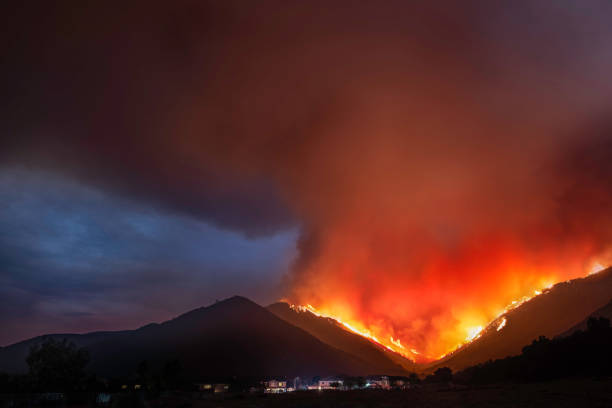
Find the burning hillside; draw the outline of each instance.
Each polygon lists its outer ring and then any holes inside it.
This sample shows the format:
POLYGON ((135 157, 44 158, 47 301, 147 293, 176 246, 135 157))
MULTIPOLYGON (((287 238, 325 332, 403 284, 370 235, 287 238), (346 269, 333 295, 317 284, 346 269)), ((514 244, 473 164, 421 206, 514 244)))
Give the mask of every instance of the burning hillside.
MULTIPOLYGON (((336 321, 344 328, 405 357, 417 362, 426 362, 443 358, 450 353, 479 338, 485 330, 494 330, 498 332, 505 328, 507 324, 506 314, 548 290, 558 281, 558 277, 547 277, 537 289, 530 289, 528 294, 509 302, 499 309, 495 309, 495 302, 487 309, 471 314, 469 310, 462 312, 459 308, 453 317, 455 325, 435 332, 435 327, 430 328, 431 332, 445 335, 437 339, 431 338, 426 342, 415 345, 410 341, 415 333, 411 330, 414 326, 396 329, 392 322, 392 315, 385 320, 385 313, 366 313, 363 318, 355 317, 354 311, 347 307, 335 309, 332 302, 330 307, 324 304, 316 309, 312 304, 300 305, 292 305, 291 308, 299 312, 310 313, 320 317, 330 318, 336 321), (370 323, 373 316, 378 316, 378 323, 370 323)), ((599 272, 605 268, 600 263, 595 263, 587 275, 590 276, 599 272)))
POLYGON ((598 272, 590 273, 585 277, 561 282, 537 295, 516 304, 482 330, 478 337, 438 361, 426 366, 425 370, 434 370, 438 367, 445 366, 455 369, 460 369, 489 360, 520 354, 521 349, 542 335, 551 339, 566 334, 582 324, 586 327, 586 319, 610 303, 612 292, 612 267, 602 271, 596 268, 598 272))

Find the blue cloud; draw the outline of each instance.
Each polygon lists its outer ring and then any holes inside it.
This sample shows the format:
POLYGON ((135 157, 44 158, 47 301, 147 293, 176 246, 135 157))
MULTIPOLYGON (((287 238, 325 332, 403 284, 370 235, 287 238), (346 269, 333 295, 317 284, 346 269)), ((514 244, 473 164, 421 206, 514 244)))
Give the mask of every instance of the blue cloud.
POLYGON ((0 174, 0 270, 0 281, 5 301, 0 306, 0 319, 11 329, 0 335, 0 345, 52 329, 58 331, 105 329, 162 320, 187 310, 236 293, 244 294, 262 302, 272 301, 279 293, 279 283, 295 253, 296 229, 291 229, 269 236, 250 239, 237 232, 219 229, 194 218, 147 207, 141 203, 114 196, 53 174, 19 169, 4 169, 0 174), (50 318, 56 325, 49 325, 50 318))

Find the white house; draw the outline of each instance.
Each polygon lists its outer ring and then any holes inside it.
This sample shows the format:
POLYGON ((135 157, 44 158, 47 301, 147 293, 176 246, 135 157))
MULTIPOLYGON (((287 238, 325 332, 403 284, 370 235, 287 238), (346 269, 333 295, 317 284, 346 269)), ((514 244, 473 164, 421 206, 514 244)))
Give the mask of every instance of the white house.
POLYGON ((327 378, 319 380, 318 387, 319 390, 332 390, 341 389, 343 386, 343 380, 338 378, 330 377, 331 378, 327 378))
POLYGON ((389 378, 386 376, 378 376, 380 377, 375 377, 367 378, 366 381, 366 388, 380 389, 384 389, 387 390, 391 388, 389 378))
POLYGON ((279 393, 283 393, 287 392, 287 382, 285 381, 274 380, 270 380, 265 382, 264 383, 264 393, 271 393, 275 394, 279 393))

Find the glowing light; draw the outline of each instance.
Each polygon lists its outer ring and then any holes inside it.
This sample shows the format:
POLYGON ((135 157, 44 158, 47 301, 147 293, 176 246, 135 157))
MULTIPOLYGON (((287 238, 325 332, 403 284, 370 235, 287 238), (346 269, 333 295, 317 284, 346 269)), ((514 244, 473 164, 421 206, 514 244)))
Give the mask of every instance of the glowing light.
POLYGON ((393 337, 390 337, 390 339, 391 343, 400 348, 400 349, 404 349, 404 347, 399 339, 395 340, 393 337))
POLYGON ((496 330, 497 331, 499 332, 501 330, 506 326, 507 321, 508 320, 504 317, 498 326, 496 330))
POLYGON ((342 320, 336 316, 326 313, 321 312, 308 303, 306 306, 290 304, 290 308, 298 312, 309 312, 316 316, 331 319, 348 330, 354 333, 366 338, 375 343, 393 352, 401 355, 407 358, 412 359, 416 353, 416 355, 421 354, 410 348, 412 355, 406 352, 404 347, 401 343, 399 339, 390 338, 390 343, 384 342, 382 341, 369 330, 357 328, 358 322, 350 323, 342 320))
MULTIPOLYGON (((465 315, 460 330, 466 334, 463 341, 459 336, 459 341, 449 346, 446 353, 433 355, 419 351, 412 347, 402 344, 401 339, 391 336, 379 327, 369 327, 363 322, 357 319, 346 319, 344 314, 332 313, 328 310, 322 311, 309 304, 303 305, 291 305, 292 309, 301 312, 309 312, 316 316, 334 320, 340 326, 349 331, 364 337, 380 346, 411 360, 422 361, 430 361, 445 358, 471 342, 479 338, 485 333, 495 330, 499 333, 507 324, 506 314, 548 291, 554 285, 549 278, 540 282, 540 289, 531 290, 532 296, 524 296, 512 301, 502 309, 498 309, 496 315, 490 320, 472 315, 465 315)), ((597 262, 593 267, 589 275, 600 272, 606 268, 597 262)))
POLYGON ((470 342, 479 337, 480 337, 481 333, 483 329, 483 326, 477 326, 473 327, 469 327, 467 331, 468 333, 466 337, 466 342, 470 342))
MULTIPOLYGON (((410 359, 423 357, 427 360, 440 359, 445 357, 453 353, 458 349, 481 337, 485 329, 491 325, 505 314, 519 307, 537 296, 542 294, 542 290, 535 290, 533 296, 525 296, 512 302, 498 313, 497 316, 486 325, 477 325, 466 328, 467 334, 463 343, 455 345, 449 352, 436 357, 428 356, 423 356, 420 352, 413 348, 407 348, 401 344, 401 340, 393 337, 389 337, 389 341, 382 341, 370 330, 363 328, 358 328, 363 326, 359 321, 347 322, 335 315, 322 312, 310 304, 304 305, 290 305, 291 308, 299 312, 308 312, 316 316, 331 319, 349 331, 364 337, 377 344, 391 351, 410 359)), ((506 317, 503 318, 495 330, 500 331, 506 325, 507 321, 506 317)), ((547 284, 546 289, 552 288, 552 284, 547 284)))
POLYGON ((592 267, 588 275, 593 275, 598 273, 606 269, 606 267, 601 264, 597 262, 592 266, 592 267))

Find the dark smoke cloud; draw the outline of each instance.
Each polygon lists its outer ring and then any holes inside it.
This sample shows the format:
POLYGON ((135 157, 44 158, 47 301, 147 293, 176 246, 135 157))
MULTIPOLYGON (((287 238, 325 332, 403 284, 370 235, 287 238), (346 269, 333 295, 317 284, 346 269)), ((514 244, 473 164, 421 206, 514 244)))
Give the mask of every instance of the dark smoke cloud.
MULTIPOLYGON (((541 258, 556 257, 569 264, 605 252, 610 236, 610 132, 592 135, 593 126, 612 113, 611 3, 605 1, 437 2, 282 2, 182 1, 174 4, 147 2, 117 5, 64 2, 13 5, 5 14, 5 62, 2 75, 9 83, 2 109, 6 138, 0 146, 3 161, 52 169, 113 191, 197 216, 221 226, 254 235, 271 233, 299 223, 304 230, 297 273, 289 281, 296 297, 313 297, 325 281, 328 295, 343 291, 346 281, 352 294, 346 298, 358 309, 369 310, 390 287, 407 288, 432 279, 427 273, 435 257, 449 264, 437 277, 478 281, 486 268, 474 268, 471 255, 500 257, 508 251, 525 259, 521 266, 542 266, 541 258), (376 268, 389 271, 374 285, 371 276, 376 268), (492 240, 496 236, 497 250, 483 250, 492 240)), ((458 295, 427 303, 418 318, 438 316, 458 295)), ((457 283, 434 293, 456 292, 472 298, 483 291, 457 283)), ((487 281, 492 285, 509 283, 502 279, 487 281)))
POLYGON ((559 170, 560 177, 565 181, 566 187, 559 199, 560 206, 558 215, 565 223, 566 230, 571 232, 597 236, 604 247, 612 241, 612 191, 612 126, 607 118, 605 122, 597 122, 584 129, 580 134, 574 146, 560 159, 559 170))
POLYGON ((14 169, 0 171, 0 323, 0 347, 36 335, 54 332, 77 332, 133 328, 155 321, 163 321, 197 307, 210 304, 216 300, 242 293, 259 302, 271 302, 281 296, 278 283, 292 257, 296 231, 290 231, 256 239, 248 239, 235 232, 220 230, 192 217, 155 210, 149 205, 123 199, 49 173, 14 169))

